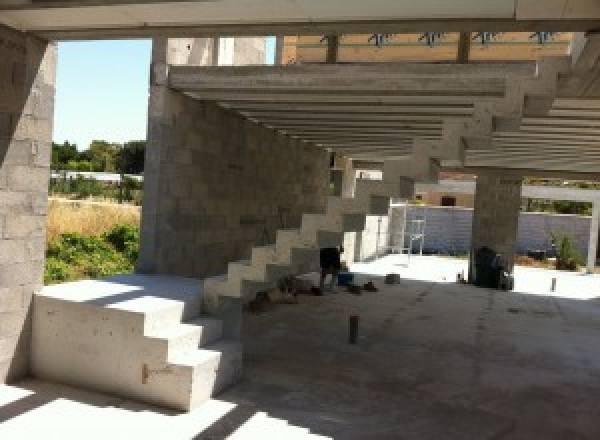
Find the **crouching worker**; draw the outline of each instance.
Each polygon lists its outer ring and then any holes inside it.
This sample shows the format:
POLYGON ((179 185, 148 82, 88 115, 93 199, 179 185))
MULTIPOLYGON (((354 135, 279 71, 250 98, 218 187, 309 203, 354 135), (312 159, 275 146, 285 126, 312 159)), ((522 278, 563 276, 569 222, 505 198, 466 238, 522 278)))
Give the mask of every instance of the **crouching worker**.
POLYGON ((320 268, 321 266, 320 288, 323 292, 326 275, 331 275, 331 280, 329 285, 329 289, 332 293, 336 293, 334 289, 334 284, 341 269, 341 264, 340 255, 343 251, 343 248, 332 247, 328 248, 322 248, 320 251, 320 268))

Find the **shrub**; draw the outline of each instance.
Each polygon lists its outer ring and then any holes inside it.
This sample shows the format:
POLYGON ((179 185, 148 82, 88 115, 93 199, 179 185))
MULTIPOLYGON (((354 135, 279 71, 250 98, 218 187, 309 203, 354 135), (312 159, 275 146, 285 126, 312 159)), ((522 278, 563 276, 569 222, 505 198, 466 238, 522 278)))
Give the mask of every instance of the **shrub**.
POLYGON ((106 233, 98 236, 86 236, 76 233, 64 233, 48 244, 46 255, 45 282, 50 283, 78 280, 79 279, 103 277, 118 274, 132 272, 137 258, 139 243, 139 229, 126 225, 117 225, 106 233))
POLYGON ((70 265, 63 261, 54 257, 47 257, 45 264, 45 268, 44 279, 46 283, 57 282, 61 282, 66 281, 72 278, 71 267, 70 265))
POLYGON ((556 246, 556 270, 565 270, 576 271, 582 263, 582 257, 574 245, 571 236, 563 232, 554 232, 550 234, 553 241, 556 246))
POLYGON ((139 252, 139 246, 140 236, 138 228, 127 224, 117 224, 110 230, 104 234, 105 239, 115 247, 119 251, 123 253, 131 262, 135 262, 137 260, 139 252))

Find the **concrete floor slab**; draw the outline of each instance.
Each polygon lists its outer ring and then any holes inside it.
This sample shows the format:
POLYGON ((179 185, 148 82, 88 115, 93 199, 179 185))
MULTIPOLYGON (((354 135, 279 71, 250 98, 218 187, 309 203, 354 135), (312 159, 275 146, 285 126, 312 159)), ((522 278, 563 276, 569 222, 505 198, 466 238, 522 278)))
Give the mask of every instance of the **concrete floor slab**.
POLYGON ((236 438, 269 438, 269 434, 292 426, 299 439, 316 435, 344 439, 595 439, 600 438, 600 354, 597 349, 600 332, 600 295, 598 277, 558 273, 563 290, 552 295, 536 290, 535 280, 556 274, 518 269, 516 274, 534 274, 519 285, 523 292, 528 285, 534 293, 506 293, 450 283, 465 262, 428 257, 413 259, 409 268, 398 267, 400 256, 354 267, 364 272, 384 274, 397 267, 405 279, 398 286, 385 286, 377 275, 360 275, 360 283, 372 279, 381 291, 358 296, 342 293, 320 297, 302 296, 298 305, 279 305, 267 313, 245 316, 245 374, 240 384, 190 414, 179 414, 83 391, 35 381, 0 388, 0 438, 5 439, 37 437, 54 438, 116 438, 221 439, 237 433, 236 438), (359 344, 348 345, 348 316, 360 314, 359 344))

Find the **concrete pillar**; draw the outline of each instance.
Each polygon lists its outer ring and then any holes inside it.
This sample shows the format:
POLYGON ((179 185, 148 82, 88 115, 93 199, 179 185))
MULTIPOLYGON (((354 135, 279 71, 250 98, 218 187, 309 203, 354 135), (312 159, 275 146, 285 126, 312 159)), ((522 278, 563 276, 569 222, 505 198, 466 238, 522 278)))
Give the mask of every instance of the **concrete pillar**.
MULTIPOLYGON (((485 246, 503 255, 511 271, 514 265, 521 198, 522 179, 494 173, 480 174, 477 178, 471 240, 471 265, 474 264, 475 250, 485 246)), ((472 282, 472 270, 468 278, 472 282)))
POLYGON ((217 38, 213 38, 212 45, 212 51, 211 62, 210 64, 214 66, 218 66, 219 64, 220 48, 220 41, 219 37, 215 37, 217 38))
POLYGON ((55 88, 55 74, 56 56, 55 47, 41 40, 0 26, 0 371, 0 384, 20 378, 28 373, 31 332, 30 311, 33 294, 43 286, 43 279, 48 188, 55 88))
POLYGON ((593 202, 593 212, 590 227, 590 231, 588 247, 587 264, 587 273, 591 274, 595 272, 596 260, 597 255, 598 235, 600 223, 600 202, 593 202))
POLYGON ((285 37, 283 36, 276 36, 275 48, 275 52, 274 65, 282 65, 283 63, 284 49, 285 37))
MULTIPOLYGON (((336 167, 339 171, 340 196, 349 198, 354 196, 356 185, 356 171, 350 158, 341 157, 336 159, 336 167)), ((342 255, 342 261, 349 265, 356 261, 356 255, 360 253, 360 249, 361 237, 359 237, 360 232, 349 232, 344 234, 344 243, 343 241, 344 252, 342 255)))
POLYGON ((342 181, 342 186, 341 191, 342 197, 353 197, 355 192, 356 184, 356 171, 353 165, 352 159, 347 158, 343 158, 339 160, 339 165, 342 169, 343 174, 342 181))

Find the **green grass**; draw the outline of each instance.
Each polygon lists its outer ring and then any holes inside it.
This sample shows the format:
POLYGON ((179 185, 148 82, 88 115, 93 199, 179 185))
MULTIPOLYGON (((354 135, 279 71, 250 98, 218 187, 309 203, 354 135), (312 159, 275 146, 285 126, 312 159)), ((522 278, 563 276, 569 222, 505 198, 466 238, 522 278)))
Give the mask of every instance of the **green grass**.
POLYGON ((139 243, 139 228, 130 225, 118 224, 106 232, 100 235, 87 236, 76 233, 63 233, 48 244, 46 254, 46 262, 44 280, 46 284, 52 284, 78 280, 104 277, 117 274, 132 273, 138 257, 139 243))

